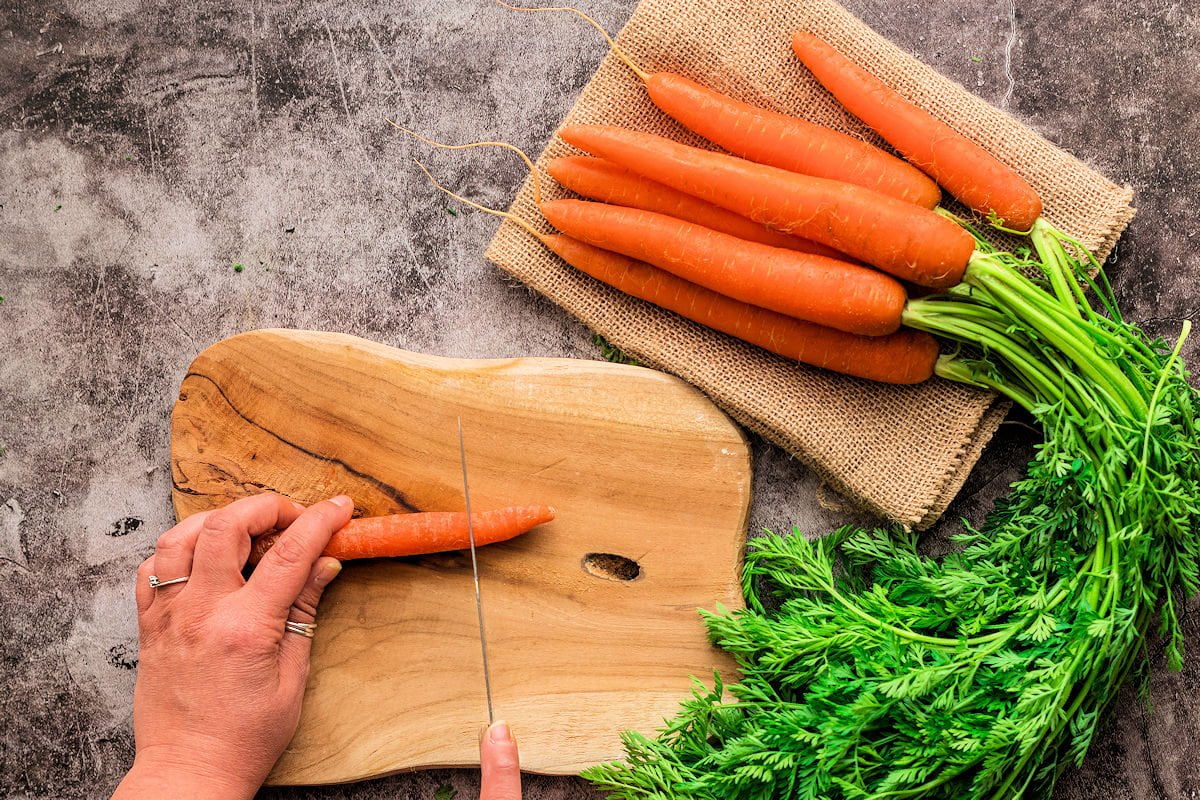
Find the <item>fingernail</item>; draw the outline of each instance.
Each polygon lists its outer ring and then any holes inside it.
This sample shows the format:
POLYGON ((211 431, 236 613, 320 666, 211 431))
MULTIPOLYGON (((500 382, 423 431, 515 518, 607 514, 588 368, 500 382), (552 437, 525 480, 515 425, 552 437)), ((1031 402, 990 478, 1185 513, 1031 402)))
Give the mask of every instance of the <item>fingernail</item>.
POLYGON ((341 562, 336 560, 328 563, 319 571, 314 580, 317 586, 322 587, 330 583, 340 572, 342 568, 341 562))
POLYGON ((339 507, 344 508, 352 507, 353 502, 351 498, 345 495, 339 495, 330 499, 330 502, 339 507))
POLYGON ((507 723, 503 721, 497 721, 492 724, 488 730, 488 740, 494 744, 506 744, 512 742, 512 735, 509 727, 507 723))
POLYGON ((292 501, 292 507, 298 511, 303 511, 307 508, 302 504, 296 501, 292 501))

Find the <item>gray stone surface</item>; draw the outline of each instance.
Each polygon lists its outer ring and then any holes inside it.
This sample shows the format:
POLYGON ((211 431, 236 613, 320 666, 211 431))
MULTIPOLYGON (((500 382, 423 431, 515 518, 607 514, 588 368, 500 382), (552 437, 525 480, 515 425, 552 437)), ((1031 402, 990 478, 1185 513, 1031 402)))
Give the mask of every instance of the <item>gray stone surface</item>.
MULTIPOLYGON (((506 281, 480 255, 496 221, 482 214, 453 213, 410 165, 411 145, 381 122, 394 115, 444 139, 502 138, 538 150, 604 53, 599 39, 571 18, 512 15, 485 2, 187 2, 0 0, 0 458, 0 797, 105 797, 131 759, 130 705, 137 655, 131 575, 170 522, 166 423, 175 388, 197 350, 234 332, 271 325, 346 331, 402 347, 449 355, 597 357, 588 332, 549 303, 506 281)), ((894 40, 1112 176, 1135 186, 1140 214, 1121 244, 1114 271, 1124 307, 1153 330, 1171 335, 1200 302, 1192 210, 1198 188, 1199 22, 1192 1, 948 0, 938 3, 849 0, 847 6, 894 40)), ((1066 773, 1060 798, 1195 798, 1200 794, 1200 667, 1193 659, 1181 675, 1167 675, 1155 649, 1151 710, 1127 696, 1083 768, 1066 773)), ((756 441, 754 527, 828 529, 843 519, 818 507, 814 479, 777 449, 756 441)), ((951 516, 980 514, 1014 476, 1030 449, 1031 433, 1008 425, 985 454, 951 516)), ((491 205, 504 206, 525 173, 513 158, 481 153, 461 158, 428 157, 446 182, 491 205)), ((345 787, 263 792, 275 798, 430 798, 443 781, 472 797, 477 776, 439 770, 345 787)), ((592 797, 579 780, 529 777, 528 797, 592 797)), ((596 0, 587 5, 612 30, 624 23, 632 3, 596 0)), ((1194 611, 1187 622, 1195 646, 1200 630, 1194 611)))

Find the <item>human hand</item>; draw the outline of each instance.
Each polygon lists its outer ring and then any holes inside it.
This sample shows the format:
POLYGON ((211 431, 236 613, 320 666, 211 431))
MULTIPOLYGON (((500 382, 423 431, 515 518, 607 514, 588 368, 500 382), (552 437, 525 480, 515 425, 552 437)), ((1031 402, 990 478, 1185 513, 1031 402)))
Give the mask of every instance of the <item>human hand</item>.
POLYGON ((486 729, 480 742, 481 778, 480 800, 521 800, 521 778, 517 746, 508 724, 498 720, 486 729))
POLYGON ((113 797, 252 798, 296 730, 309 664, 310 638, 285 631, 286 620, 314 623, 317 604, 325 586, 339 573, 340 562, 320 555, 333 533, 349 521, 353 508, 351 498, 339 496, 307 508, 277 495, 266 493, 236 501, 223 509, 192 515, 159 538, 155 553, 139 567, 136 586, 140 650, 134 701, 135 763, 113 797), (246 581, 241 574, 251 548, 251 538, 274 529, 284 532, 246 581), (153 589, 147 581, 152 574, 164 581, 187 575, 188 582, 153 589))

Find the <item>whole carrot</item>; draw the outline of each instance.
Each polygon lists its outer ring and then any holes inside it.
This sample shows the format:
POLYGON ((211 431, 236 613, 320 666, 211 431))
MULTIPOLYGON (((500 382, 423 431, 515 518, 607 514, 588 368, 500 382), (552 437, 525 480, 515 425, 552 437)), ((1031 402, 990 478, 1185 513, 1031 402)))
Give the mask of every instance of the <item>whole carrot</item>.
POLYGON ((855 184, 907 202, 931 209, 940 203, 941 193, 936 183, 905 162, 864 141, 809 121, 742 102, 677 74, 658 72, 644 78, 649 96, 658 107, 689 129, 734 154, 752 161, 807 175, 855 184))
POLYGON ((931 378, 940 350, 935 338, 923 332, 905 329, 883 337, 859 336, 803 321, 731 299, 639 261, 592 246, 562 234, 536 234, 547 247, 577 269, 618 290, 674 312, 690 320, 735 337, 786 358, 845 374, 885 383, 914 384, 931 378))
POLYGON ((772 230, 745 217, 638 175, 624 168, 600 158, 585 156, 568 156, 551 159, 546 170, 558 183, 576 193, 590 199, 664 214, 749 241, 845 260, 847 256, 831 248, 813 241, 772 230))
POLYGON ((540 210, 557 230, 594 246, 646 262, 713 291, 740 301, 843 331, 870 336, 886 335, 898 330, 907 295, 898 281, 875 270, 828 258, 750 242, 661 214, 588 201, 563 199, 541 203, 540 210))
MULTIPOLYGON (((342 560, 422 555, 469 548, 470 542, 466 512, 419 512, 353 519, 333 535, 323 554, 342 560)), ((511 507, 476 513, 472 517, 476 546, 482 546, 508 540, 554 519, 554 511, 546 506, 531 505, 511 507)), ((282 534, 276 533, 257 538, 250 553, 250 564, 256 564, 282 534)))
POLYGON ((938 186, 919 170, 890 154, 862 140, 790 115, 752 106, 673 72, 650 73, 638 66, 614 41, 598 22, 581 10, 567 6, 537 8, 517 6, 497 0, 502 5, 517 11, 566 11, 576 14, 600 32, 612 50, 645 85, 651 101, 663 111, 684 126, 730 152, 753 161, 800 173, 859 185, 899 199, 929 208, 937 207, 941 196, 938 186))
POLYGON ((649 178, 769 226, 825 244, 902 279, 931 288, 946 288, 959 282, 974 251, 974 239, 955 223, 932 211, 854 185, 801 175, 732 156, 691 147, 655 135, 606 126, 568 126, 558 133, 564 141, 649 178))
POLYGON ((1042 213, 1042 200, 1024 179, 977 144, 900 96, 897 92, 850 60, 830 45, 811 33, 799 32, 792 37, 792 49, 814 75, 849 111, 868 125, 913 163, 931 176, 966 206, 979 213, 998 217, 1007 228, 1029 231, 1042 213))

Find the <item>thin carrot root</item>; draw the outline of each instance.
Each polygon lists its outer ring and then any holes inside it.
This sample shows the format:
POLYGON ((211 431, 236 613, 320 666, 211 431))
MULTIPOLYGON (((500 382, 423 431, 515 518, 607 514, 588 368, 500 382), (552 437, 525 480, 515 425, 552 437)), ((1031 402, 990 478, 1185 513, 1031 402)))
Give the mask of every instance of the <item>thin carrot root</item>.
MULTIPOLYGON (((516 153, 524 162, 533 178, 534 186, 535 201, 539 206, 542 202, 541 179, 538 170, 532 159, 520 148, 510 143, 501 141, 480 141, 455 145, 448 144, 430 139, 400 125, 391 119, 386 119, 389 124, 408 135, 428 145, 447 150, 464 150, 488 146, 504 148, 516 153)), ((433 183, 444 191, 447 191, 435 181, 433 183)), ((424 170, 424 166, 418 161, 418 165, 424 170)), ((492 213, 500 213, 487 209, 483 209, 492 213)), ((462 200, 469 204, 470 201, 462 200)))
POLYGON ((430 182, 438 189, 449 196, 468 206, 484 212, 510 221, 521 227, 536 238, 541 239, 545 234, 537 230, 527 221, 511 212, 493 209, 475 202, 451 190, 440 183, 420 161, 414 158, 413 160, 424 173, 430 182))
POLYGON ((594 18, 577 8, 568 6, 530 7, 512 5, 502 0, 495 0, 501 5, 511 10, 529 12, 569 12, 575 14, 587 22, 601 34, 612 52, 644 82, 650 78, 649 73, 642 69, 617 45, 612 37, 594 18))

